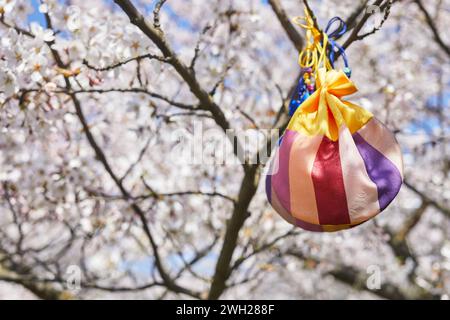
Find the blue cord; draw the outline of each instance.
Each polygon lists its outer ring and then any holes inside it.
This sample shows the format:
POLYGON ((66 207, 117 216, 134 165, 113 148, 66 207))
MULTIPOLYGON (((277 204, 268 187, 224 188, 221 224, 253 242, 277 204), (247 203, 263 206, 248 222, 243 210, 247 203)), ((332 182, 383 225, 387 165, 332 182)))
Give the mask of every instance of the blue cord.
POLYGON ((338 44, 335 40, 336 39, 344 34, 347 30, 347 26, 345 22, 339 17, 334 17, 330 19, 325 29, 325 33, 327 33, 329 40, 330 45, 329 54, 329 60, 332 67, 334 68, 335 56, 335 48, 339 51, 344 61, 345 69, 344 67, 344 72, 349 78, 351 75, 351 70, 349 67, 348 60, 344 48, 338 44), (330 31, 331 27, 338 21, 338 26, 332 31, 330 31))
POLYGON ((289 116, 292 116, 295 112, 298 107, 301 103, 301 98, 303 97, 305 89, 305 85, 304 83, 303 76, 301 76, 298 84, 291 99, 289 107, 289 116))
MULTIPOLYGON (((334 69, 335 55, 335 48, 339 51, 344 61, 344 65, 345 67, 343 71, 350 79, 351 75, 351 70, 349 67, 348 60, 344 48, 338 44, 335 40, 339 37, 343 35, 347 30, 347 25, 341 18, 336 16, 329 20, 325 32, 328 36, 328 40, 330 44, 329 52, 328 57, 331 65, 334 69), (333 31, 330 31, 331 27, 338 22, 338 24, 333 31)), ((302 71, 299 82, 295 91, 291 99, 289 107, 289 116, 293 116, 298 107, 310 96, 310 94, 305 83, 304 84, 303 74, 307 71, 303 70, 302 71)), ((279 144, 281 144, 282 136, 279 140, 279 144)))

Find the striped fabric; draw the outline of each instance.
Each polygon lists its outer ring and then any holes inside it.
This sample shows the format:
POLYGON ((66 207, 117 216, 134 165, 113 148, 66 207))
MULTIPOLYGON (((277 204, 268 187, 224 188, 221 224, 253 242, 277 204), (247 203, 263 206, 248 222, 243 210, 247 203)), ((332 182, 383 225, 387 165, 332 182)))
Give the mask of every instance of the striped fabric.
POLYGON ((338 138, 335 142, 324 135, 309 136, 295 130, 286 130, 281 143, 272 160, 270 169, 266 179, 266 191, 269 201, 273 207, 286 221, 309 231, 328 232, 350 228, 366 221, 385 209, 398 193, 402 184, 403 174, 402 158, 400 148, 393 134, 373 116, 362 128, 352 134, 345 124, 338 129, 338 138))

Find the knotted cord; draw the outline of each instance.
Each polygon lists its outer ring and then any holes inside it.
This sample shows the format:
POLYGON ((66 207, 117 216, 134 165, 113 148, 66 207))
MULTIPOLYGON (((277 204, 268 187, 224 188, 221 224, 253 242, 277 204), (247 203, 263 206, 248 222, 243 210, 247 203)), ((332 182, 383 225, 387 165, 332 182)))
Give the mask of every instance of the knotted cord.
POLYGON ((299 63, 302 68, 312 68, 313 75, 322 65, 328 70, 332 69, 332 66, 327 56, 328 35, 315 27, 314 21, 306 7, 305 9, 305 17, 294 17, 293 22, 306 30, 306 47, 299 55, 299 63))

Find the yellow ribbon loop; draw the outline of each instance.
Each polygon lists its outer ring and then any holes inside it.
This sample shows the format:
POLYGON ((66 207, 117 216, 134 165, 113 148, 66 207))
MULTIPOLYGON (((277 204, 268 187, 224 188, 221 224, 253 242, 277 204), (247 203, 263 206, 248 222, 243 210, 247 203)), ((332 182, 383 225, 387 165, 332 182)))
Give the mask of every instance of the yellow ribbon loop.
POLYGON ((299 106, 289 123, 287 129, 301 132, 306 135, 311 136, 322 134, 326 136, 333 141, 337 141, 339 136, 339 129, 343 124, 349 129, 352 134, 357 131, 369 121, 374 116, 370 112, 359 106, 347 101, 341 100, 342 96, 350 95, 358 90, 353 82, 341 71, 331 70, 327 71, 324 67, 317 70, 316 85, 316 91, 305 101, 299 106))
POLYGON ((302 50, 299 55, 299 65, 303 68, 312 68, 312 72, 315 76, 317 71, 320 67, 324 67, 328 70, 332 69, 331 63, 329 61, 326 52, 328 41, 328 35, 316 28, 314 21, 306 7, 305 10, 305 17, 294 17, 293 22, 306 30, 306 44, 305 49, 302 50))

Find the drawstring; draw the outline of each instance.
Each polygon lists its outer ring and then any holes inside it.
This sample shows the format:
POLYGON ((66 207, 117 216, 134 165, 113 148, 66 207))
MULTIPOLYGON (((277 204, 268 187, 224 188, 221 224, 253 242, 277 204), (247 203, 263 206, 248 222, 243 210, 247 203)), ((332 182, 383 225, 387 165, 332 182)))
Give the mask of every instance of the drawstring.
POLYGON ((347 30, 347 26, 345 22, 339 17, 333 17, 328 23, 326 29, 325 27, 325 32, 328 36, 328 41, 330 45, 328 57, 332 68, 334 69, 335 54, 336 50, 339 51, 344 61, 344 65, 345 67, 343 71, 349 78, 351 75, 351 71, 349 67, 347 57, 344 48, 338 44, 335 40, 344 34, 347 30), (340 23, 339 24, 336 29, 331 32, 329 31, 332 26, 336 22, 340 23))
POLYGON ((328 41, 328 35, 322 32, 315 27, 313 18, 311 16, 308 10, 305 7, 305 17, 297 17, 293 19, 293 22, 306 30, 306 45, 305 49, 300 52, 299 59, 299 63, 302 68, 311 68, 314 74, 322 65, 328 70, 332 69, 332 67, 326 53, 327 49, 328 41))
POLYGON ((324 67, 327 71, 334 69, 335 55, 338 51, 344 62, 344 67, 343 71, 349 78, 351 75, 351 70, 349 67, 347 57, 345 53, 345 49, 336 42, 336 39, 343 35, 347 31, 347 27, 344 21, 338 17, 333 17, 328 23, 324 32, 317 28, 308 10, 304 8, 305 17, 294 17, 293 22, 306 30, 306 47, 300 52, 298 61, 301 68, 301 75, 296 89, 291 99, 289 107, 289 115, 292 116, 300 105, 304 101, 315 91, 315 87, 313 80, 317 78, 317 73, 320 67, 324 67))

